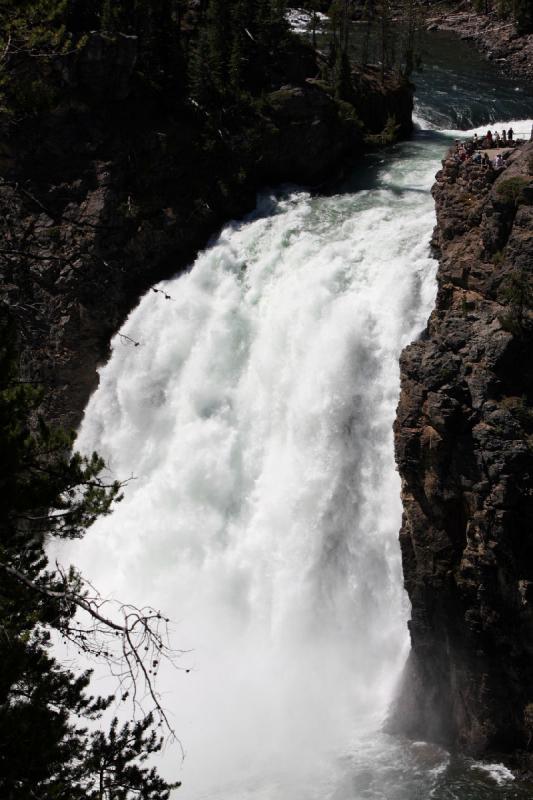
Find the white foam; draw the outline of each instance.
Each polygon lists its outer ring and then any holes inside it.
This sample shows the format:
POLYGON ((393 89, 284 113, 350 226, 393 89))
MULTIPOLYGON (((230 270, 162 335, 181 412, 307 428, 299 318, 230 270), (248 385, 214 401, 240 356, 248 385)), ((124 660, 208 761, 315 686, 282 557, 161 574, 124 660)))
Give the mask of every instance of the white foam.
POLYGON ((184 768, 184 800, 217 791, 219 797, 236 795, 223 784, 284 774, 285 796, 297 797, 296 784, 309 782, 332 751, 345 749, 355 728, 375 730, 384 714, 408 648, 406 599, 403 592, 397 535, 401 520, 400 485, 393 458, 392 426, 399 389, 399 353, 422 327, 434 301, 436 267, 427 247, 435 217, 429 191, 441 152, 419 143, 419 158, 398 155, 382 169, 379 187, 356 194, 317 199, 298 191, 279 200, 264 198, 258 213, 244 223, 227 226, 212 247, 200 254, 191 272, 161 285, 173 299, 149 292, 124 324, 122 333, 142 344, 136 348, 117 335, 109 363, 101 370, 100 387, 89 403, 77 444, 84 451, 99 450, 119 477, 136 474, 115 514, 98 522, 83 541, 69 546, 72 559, 108 594, 160 607, 178 622, 174 644, 192 650, 190 675, 162 674, 164 697, 188 753, 184 768))
POLYGON ((489 764, 481 762, 476 762, 471 765, 471 769, 486 772, 492 780, 494 780, 499 786, 504 785, 515 780, 515 775, 504 765, 500 763, 489 764))
MULTIPOLYGON (((302 34, 309 33, 311 30, 311 21, 312 14, 308 10, 297 8, 289 8, 286 15, 291 28, 294 32, 302 34)), ((321 12, 314 12, 319 25, 319 26, 323 26, 329 19, 327 15, 321 12)))
POLYGON ((412 118, 415 129, 424 130, 436 130, 437 126, 432 123, 425 118, 422 113, 418 112, 415 110, 412 115, 412 118))
POLYGON ((512 127, 515 140, 519 138, 529 140, 533 123, 533 119, 521 119, 523 120, 499 121, 490 123, 467 130, 458 130, 452 129, 444 131, 446 134, 460 138, 472 137, 476 133, 480 136, 484 136, 488 130, 495 131, 507 130, 512 127))

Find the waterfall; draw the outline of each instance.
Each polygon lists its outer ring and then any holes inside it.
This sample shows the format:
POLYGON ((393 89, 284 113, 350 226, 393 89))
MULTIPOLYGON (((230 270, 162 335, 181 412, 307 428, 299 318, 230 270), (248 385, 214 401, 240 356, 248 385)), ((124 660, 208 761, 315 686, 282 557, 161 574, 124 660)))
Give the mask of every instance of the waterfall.
POLYGON ((365 189, 323 198, 295 189, 261 197, 255 212, 246 221, 228 224, 187 273, 158 286, 167 294, 148 292, 113 342, 112 358, 100 372, 100 386, 88 405, 77 447, 102 453, 116 477, 135 476, 113 516, 100 521, 70 555, 106 594, 160 607, 175 620, 174 645, 191 651, 183 659, 190 671, 163 675, 165 698, 185 748, 182 797, 217 796, 258 796, 259 776, 270 786, 282 781, 292 798, 322 779, 321 765, 330 753, 343 753, 354 736, 379 727, 407 651, 407 606, 403 593, 397 536, 401 518, 400 488, 393 457, 392 423, 399 392, 399 352, 422 328, 433 302, 435 265, 427 247, 435 216, 429 191, 443 144, 421 139, 404 145, 385 160, 373 159, 365 189))

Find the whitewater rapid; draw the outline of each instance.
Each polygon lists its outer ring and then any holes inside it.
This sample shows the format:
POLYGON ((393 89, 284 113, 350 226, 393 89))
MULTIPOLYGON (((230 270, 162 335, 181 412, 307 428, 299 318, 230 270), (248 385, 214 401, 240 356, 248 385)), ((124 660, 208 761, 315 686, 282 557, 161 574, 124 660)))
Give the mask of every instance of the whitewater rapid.
POLYGON ((134 476, 113 515, 100 521, 66 555, 108 595, 163 609, 174 621, 174 645, 187 651, 180 664, 191 671, 162 672, 163 698, 187 753, 184 762, 171 764, 185 784, 179 795, 186 800, 202 798, 338 798, 338 763, 355 749, 382 752, 379 731, 408 650, 408 605, 403 592, 398 537, 401 520, 400 483, 394 464, 392 426, 399 393, 399 354, 421 332, 434 303, 436 264, 428 249, 435 216, 430 190, 448 140, 428 130, 387 154, 371 158, 357 188, 323 198, 292 188, 260 197, 256 211, 243 221, 227 225, 187 272, 148 291, 113 341, 110 362, 100 370, 100 386, 89 403, 76 445, 83 451, 99 450, 118 479, 134 476))

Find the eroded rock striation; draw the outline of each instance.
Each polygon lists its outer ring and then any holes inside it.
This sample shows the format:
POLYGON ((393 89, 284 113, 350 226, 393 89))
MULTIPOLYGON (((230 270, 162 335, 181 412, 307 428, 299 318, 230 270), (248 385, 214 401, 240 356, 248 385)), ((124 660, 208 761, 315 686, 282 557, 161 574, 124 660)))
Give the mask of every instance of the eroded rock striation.
POLYGON ((524 144, 513 151, 506 169, 498 173, 447 156, 433 189, 438 219, 432 242, 439 260, 437 304, 420 339, 405 349, 401 359, 402 388, 395 427, 396 454, 403 487, 404 518, 400 535, 405 583, 412 605, 410 628, 412 650, 393 726, 412 736, 438 740, 470 754, 520 751, 527 763, 533 730, 533 366, 532 354, 533 192, 533 145, 524 144))

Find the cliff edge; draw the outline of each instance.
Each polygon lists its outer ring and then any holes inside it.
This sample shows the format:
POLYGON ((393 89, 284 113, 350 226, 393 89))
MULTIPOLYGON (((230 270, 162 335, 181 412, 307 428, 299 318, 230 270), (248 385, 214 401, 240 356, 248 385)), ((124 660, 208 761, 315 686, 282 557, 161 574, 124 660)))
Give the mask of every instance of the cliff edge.
POLYGON ((437 212, 437 224, 432 242, 439 260, 437 304, 420 339, 406 348, 401 357, 401 394, 395 426, 396 457, 402 480, 404 515, 400 536, 405 583, 412 605, 410 628, 412 649, 392 727, 411 736, 432 739, 474 755, 498 752, 521 754, 521 765, 529 765, 533 738, 533 394, 533 314, 533 144, 522 144, 511 153, 504 170, 497 172, 447 155, 433 190, 437 212))

